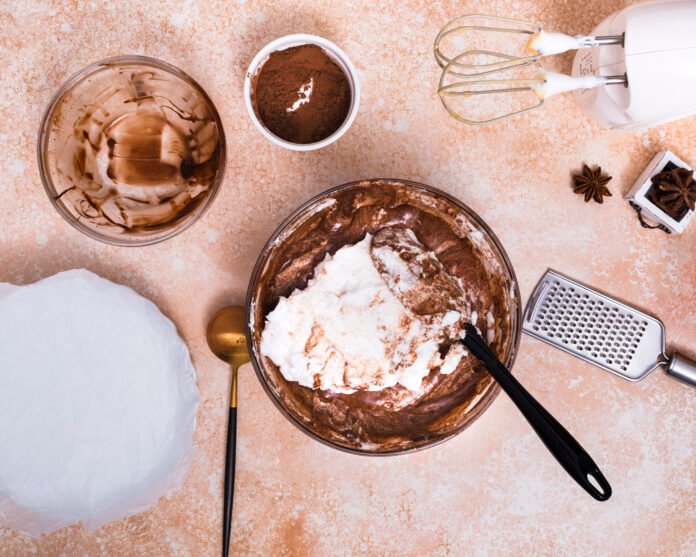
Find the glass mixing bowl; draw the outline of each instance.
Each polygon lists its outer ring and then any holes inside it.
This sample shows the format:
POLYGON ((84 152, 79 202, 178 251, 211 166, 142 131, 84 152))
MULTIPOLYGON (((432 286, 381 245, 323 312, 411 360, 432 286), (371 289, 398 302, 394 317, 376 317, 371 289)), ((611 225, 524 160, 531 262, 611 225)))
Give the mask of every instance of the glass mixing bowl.
POLYGON ((178 234, 196 221, 213 202, 222 181, 226 157, 224 133, 219 115, 208 95, 193 79, 175 67, 155 59, 142 56, 120 56, 99 61, 81 70, 66 81, 51 100, 44 114, 38 136, 38 162, 44 188, 53 206, 72 226, 93 239, 120 246, 136 246, 156 243, 178 234))
MULTIPOLYGON (((329 190, 315 197, 300 207, 283 221, 267 242, 258 259, 251 278, 246 301, 247 340, 253 366, 265 391, 282 414, 307 435, 329 446, 352 453, 368 455, 402 454, 432 446, 451 438, 462 431, 484 412, 499 392, 499 386, 483 368, 477 368, 474 396, 465 404, 438 418, 438 424, 443 424, 434 434, 404 442, 381 444, 358 443, 312 419, 311 412, 304 411, 293 392, 294 388, 283 378, 275 364, 260 354, 260 339, 267 313, 272 310, 278 295, 288 295, 289 292, 273 293, 273 279, 286 271, 284 262, 289 255, 285 248, 301 242, 304 250, 314 253, 311 265, 323 259, 324 252, 315 252, 316 243, 311 237, 311 231, 320 225, 321 217, 331 211, 339 196, 350 196, 361 209, 369 190, 373 198, 381 193, 412 196, 428 211, 457 224, 459 237, 473 238, 486 254, 485 268, 492 270, 502 293, 507 334, 501 334, 494 347, 500 358, 510 369, 513 365, 519 345, 521 329, 521 301, 516 278, 510 262, 498 239, 479 216, 459 200, 434 188, 422 184, 400 180, 370 180, 345 184, 329 190)), ((349 222, 352 215, 339 211, 338 221, 349 222)), ((333 253, 342 246, 334 243, 326 251, 333 253)), ((364 234, 367 230, 358 230, 353 235, 364 234)))

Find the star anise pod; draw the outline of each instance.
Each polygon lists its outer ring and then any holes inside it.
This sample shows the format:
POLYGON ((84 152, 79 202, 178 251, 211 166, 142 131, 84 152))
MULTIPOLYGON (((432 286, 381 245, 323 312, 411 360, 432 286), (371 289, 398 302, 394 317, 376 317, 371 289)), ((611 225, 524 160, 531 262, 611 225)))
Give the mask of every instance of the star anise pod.
POLYGON ((668 213, 676 213, 685 212, 687 209, 692 211, 696 210, 696 183, 693 177, 694 171, 679 167, 669 171, 658 173, 652 179, 652 183, 656 186, 658 193, 657 198, 662 206, 668 209, 668 213))
POLYGON ((573 191, 578 194, 584 195, 584 201, 588 202, 593 199, 598 203, 603 203, 603 196, 613 196, 606 185, 612 178, 611 176, 603 175, 600 167, 596 167, 593 171, 588 165, 584 164, 582 174, 573 176, 573 191))

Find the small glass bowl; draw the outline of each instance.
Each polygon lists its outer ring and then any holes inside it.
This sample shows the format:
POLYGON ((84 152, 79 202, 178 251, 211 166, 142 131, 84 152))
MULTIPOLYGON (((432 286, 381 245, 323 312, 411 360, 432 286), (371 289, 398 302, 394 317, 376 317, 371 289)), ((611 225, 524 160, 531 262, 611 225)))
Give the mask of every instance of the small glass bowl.
POLYGON ((522 318, 520 293, 514 271, 506 252, 493 232, 479 216, 462 202, 444 192, 423 184, 402 180, 379 179, 347 183, 328 190, 316 196, 297 209, 281 223, 263 248, 252 273, 246 297, 246 338, 252 364, 265 391, 280 412, 292 423, 307 435, 324 444, 349 453, 373 456, 383 456, 409 453, 439 444, 459 434, 478 418, 489 406, 500 391, 499 385, 493 379, 477 395, 475 402, 466 408, 463 419, 449 425, 450 431, 426 440, 413 441, 409 446, 385 450, 376 446, 361 447, 339 442, 314 430, 311 421, 303 418, 281 399, 282 388, 275 378, 280 371, 270 369, 265 360, 260 354, 259 340, 265 319, 259 298, 262 283, 283 245, 304 222, 318 222, 318 215, 332 206, 332 197, 349 189, 358 189, 380 183, 386 187, 405 187, 416 191, 424 199, 433 200, 430 209, 445 206, 448 216, 458 218, 489 250, 495 265, 499 270, 507 288, 509 309, 509 334, 500 359, 510 370, 514 364, 520 343, 522 318))
MULTIPOLYGON (((211 99, 197 82, 176 67, 156 59, 143 56, 127 55, 105 59, 87 66, 68 79, 56 93, 45 110, 39 131, 37 150, 39 169, 44 188, 51 202, 60 215, 75 228, 92 239, 117 246, 142 246, 157 243, 177 235, 197 221, 210 206, 218 193, 223 177, 226 158, 225 137, 220 117, 211 99), (64 172, 67 167, 79 168, 81 154, 73 146, 73 138, 85 136, 83 141, 92 141, 92 129, 100 124, 102 116, 115 117, 109 111, 123 106, 140 107, 144 99, 151 100, 153 107, 188 127, 172 140, 185 139, 191 158, 182 162, 178 175, 168 184, 165 172, 152 189, 147 189, 153 184, 127 183, 124 200, 143 212, 150 210, 148 204, 153 203, 161 209, 175 211, 170 219, 158 216, 148 225, 146 216, 138 219, 143 225, 125 226, 120 222, 115 223, 83 193, 82 187, 93 188, 103 200, 109 196, 109 184, 92 182, 92 172, 83 180, 64 172), (197 166, 204 168, 199 175, 191 167, 196 157, 205 162, 197 166), (111 94, 115 89, 131 97, 124 101, 111 94), (191 192, 177 197, 177 188, 190 188, 191 192), (135 201, 127 199, 135 189, 139 198, 135 201), (181 104, 192 100, 192 106, 182 109, 181 104), (89 125, 84 125, 85 118, 94 117, 89 125), (200 184, 189 186, 202 176, 200 184), (164 96, 163 90, 176 101, 164 96)), ((142 154, 132 148, 129 157, 135 162, 142 154)), ((99 130, 100 140, 104 140, 104 130, 99 130)), ((94 165, 101 153, 91 161, 94 165)), ((115 125, 120 118, 115 118, 111 125, 115 125)), ((154 159, 143 159, 148 164, 154 159)), ((172 125, 167 131, 171 135, 172 125)))

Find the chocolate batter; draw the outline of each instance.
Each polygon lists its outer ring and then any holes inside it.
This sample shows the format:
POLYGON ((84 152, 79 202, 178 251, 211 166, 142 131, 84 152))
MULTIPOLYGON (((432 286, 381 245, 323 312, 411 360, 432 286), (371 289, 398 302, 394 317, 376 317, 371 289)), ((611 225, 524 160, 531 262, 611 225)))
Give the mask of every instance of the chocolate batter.
MULTIPOLYGON (((485 336, 491 329, 495 335, 491 345, 503 361, 512 362, 517 340, 518 298, 514 281, 499 254, 476 224, 455 204, 415 184, 387 181, 367 181, 351 185, 332 194, 313 211, 305 211, 277 240, 257 272, 251 292, 254 329, 252 336, 253 350, 258 360, 260 338, 265 317, 275 306, 279 298, 305 286, 315 267, 329 253, 335 253, 340 247, 358 242, 369 232, 373 234, 385 226, 397 225, 410 228, 427 249, 433 251, 451 275, 461 278, 468 301, 478 316, 476 324, 485 336)), ((307 388, 286 380, 270 359, 260 357, 261 373, 268 387, 293 419, 324 440, 358 451, 384 453, 407 450, 442 440, 460 431, 489 404, 497 390, 490 374, 470 355, 464 358, 454 373, 445 376, 434 369, 425 379, 419 392, 410 391, 399 385, 380 391, 340 394, 307 388)))
POLYGON ((351 88, 345 73, 323 48, 312 44, 307 44, 273 52, 263 64, 254 79, 253 98, 256 113, 266 128, 280 138, 292 143, 303 144, 315 143, 329 137, 340 128, 349 113, 351 101, 351 88))

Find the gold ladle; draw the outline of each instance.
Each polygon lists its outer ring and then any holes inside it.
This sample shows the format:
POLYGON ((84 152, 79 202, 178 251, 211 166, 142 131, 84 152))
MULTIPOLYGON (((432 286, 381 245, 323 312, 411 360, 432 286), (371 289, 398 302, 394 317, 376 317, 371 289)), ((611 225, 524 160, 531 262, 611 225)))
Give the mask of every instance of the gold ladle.
POLYGON ((235 475, 236 444, 237 400, 237 372, 239 367, 250 360, 245 337, 245 309, 236 305, 220 309, 211 319, 207 327, 206 336, 208 345, 213 353, 219 358, 228 363, 232 369, 232 377, 228 426, 224 486, 222 553, 223 557, 228 557, 231 528, 235 475))

